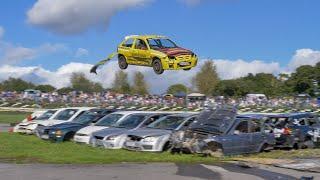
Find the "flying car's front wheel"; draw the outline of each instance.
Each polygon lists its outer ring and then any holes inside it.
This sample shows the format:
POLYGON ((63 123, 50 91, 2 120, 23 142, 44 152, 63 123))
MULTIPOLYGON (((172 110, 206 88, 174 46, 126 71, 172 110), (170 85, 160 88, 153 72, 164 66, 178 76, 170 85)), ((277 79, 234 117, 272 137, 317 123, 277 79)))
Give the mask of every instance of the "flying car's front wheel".
POLYGON ((127 69, 128 65, 127 61, 126 63, 126 58, 124 56, 120 55, 118 58, 118 62, 120 69, 127 69))
POLYGON ((152 64, 154 71, 156 74, 161 74, 165 71, 164 70, 162 66, 161 60, 157 59, 155 59, 152 64))

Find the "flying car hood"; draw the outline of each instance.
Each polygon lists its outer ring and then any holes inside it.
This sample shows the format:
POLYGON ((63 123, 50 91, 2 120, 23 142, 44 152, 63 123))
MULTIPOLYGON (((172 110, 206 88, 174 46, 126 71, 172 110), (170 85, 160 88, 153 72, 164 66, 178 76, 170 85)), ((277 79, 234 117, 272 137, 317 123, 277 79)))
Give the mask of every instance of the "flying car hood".
POLYGON ((156 129, 148 128, 142 128, 144 129, 140 129, 129 133, 128 135, 131 135, 138 136, 143 138, 148 137, 161 136, 165 135, 170 134, 174 131, 170 130, 156 129))
POLYGON ((168 56, 174 56, 187 55, 191 55, 192 53, 192 51, 182 48, 178 47, 174 48, 164 48, 158 49, 156 50, 166 54, 168 56))
POLYGON ((225 133, 230 127, 236 119, 237 114, 237 110, 235 108, 231 107, 218 107, 220 108, 212 109, 207 109, 201 112, 196 121, 190 125, 189 129, 192 130, 197 130, 206 132, 211 133, 216 133, 220 134, 221 133, 225 133))

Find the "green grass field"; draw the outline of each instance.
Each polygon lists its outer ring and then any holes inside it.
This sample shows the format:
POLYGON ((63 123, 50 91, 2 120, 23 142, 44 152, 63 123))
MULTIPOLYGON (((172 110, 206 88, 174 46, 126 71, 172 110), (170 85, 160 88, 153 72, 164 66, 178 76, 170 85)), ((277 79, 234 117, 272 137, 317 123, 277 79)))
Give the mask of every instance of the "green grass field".
POLYGON ((163 162, 182 163, 215 163, 224 161, 258 159, 262 162, 266 159, 284 159, 307 158, 320 158, 320 149, 285 151, 280 150, 257 154, 249 155, 243 155, 231 157, 218 158, 210 157, 203 157, 199 155, 173 155, 168 152, 160 153, 135 152, 124 150, 109 150, 101 148, 94 148, 86 145, 73 143, 74 142, 54 143, 42 140, 34 136, 14 134, 15 133, 0 133, 0 162, 29 163, 42 163, 65 164, 101 164, 122 163, 126 162, 131 163, 163 162))
POLYGON ((99 148, 94 148, 86 145, 78 144, 72 142, 54 143, 42 140, 34 136, 22 135, 10 133, 0 133, 0 161, 20 163, 36 163, 79 164, 105 164, 127 162, 163 162, 186 163, 213 163, 219 161, 228 160, 228 158, 219 159, 215 158, 207 158, 196 155, 172 155, 168 152, 162 153, 157 153, 135 152, 124 150, 110 150, 99 148))
MULTIPOLYGON (((307 158, 320 158, 320 149, 312 149, 288 151, 280 150, 257 154, 222 158, 221 159, 210 157, 202 157, 198 155, 172 155, 168 152, 162 153, 133 152, 125 150, 110 150, 99 148, 93 148, 86 145, 82 145, 71 142, 58 143, 53 143, 46 141, 44 141, 34 136, 22 135, 10 133, 0 133, 0 161, 5 162, 28 163, 38 163, 83 164, 105 164, 127 162, 162 162, 185 163, 213 163, 223 161, 227 161, 241 158, 240 159, 244 160, 252 158, 265 159, 284 159, 307 158)), ((0 112, 0 123, 13 123, 20 122, 29 113, 5 112, 0 112)))
POLYGON ((20 122, 29 114, 31 113, 21 112, 0 112, 0 123, 16 123, 20 122))

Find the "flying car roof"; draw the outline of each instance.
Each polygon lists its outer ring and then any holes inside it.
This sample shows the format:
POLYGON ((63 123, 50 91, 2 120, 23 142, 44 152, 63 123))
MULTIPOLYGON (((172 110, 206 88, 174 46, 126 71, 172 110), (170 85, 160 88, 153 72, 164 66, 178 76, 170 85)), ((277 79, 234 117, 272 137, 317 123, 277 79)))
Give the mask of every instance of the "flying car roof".
POLYGON ((125 39, 136 38, 146 39, 153 38, 168 38, 166 36, 156 35, 128 35, 130 36, 126 36, 125 39))

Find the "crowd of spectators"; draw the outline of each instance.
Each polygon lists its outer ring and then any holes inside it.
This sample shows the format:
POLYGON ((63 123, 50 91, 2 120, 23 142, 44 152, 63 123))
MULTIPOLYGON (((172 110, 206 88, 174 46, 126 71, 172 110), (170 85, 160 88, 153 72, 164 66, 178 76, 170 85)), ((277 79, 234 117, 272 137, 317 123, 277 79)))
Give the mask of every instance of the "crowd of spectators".
POLYGON ((204 106, 215 104, 225 104, 238 105, 242 107, 253 106, 278 107, 295 107, 299 106, 308 107, 318 107, 319 101, 315 98, 303 98, 289 97, 257 99, 249 99, 245 97, 239 98, 226 98, 221 96, 217 97, 209 97, 199 100, 186 97, 176 97, 172 95, 132 95, 115 93, 108 91, 100 93, 92 93, 72 92, 64 94, 60 94, 56 92, 48 93, 42 93, 38 91, 26 91, 22 93, 14 92, 0 92, 0 100, 3 102, 14 102, 33 103, 41 105, 46 104, 65 104, 82 106, 82 105, 117 106, 132 106, 141 107, 145 106, 149 107, 153 106, 164 107, 177 107, 200 108, 204 106))

